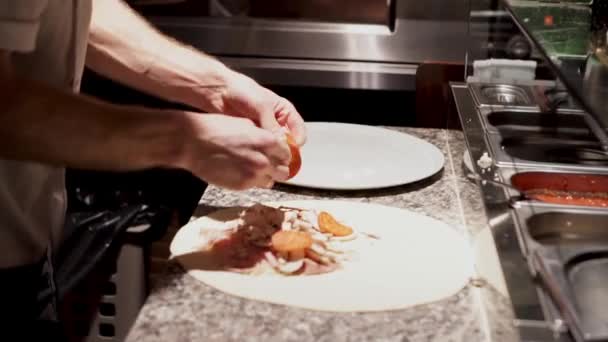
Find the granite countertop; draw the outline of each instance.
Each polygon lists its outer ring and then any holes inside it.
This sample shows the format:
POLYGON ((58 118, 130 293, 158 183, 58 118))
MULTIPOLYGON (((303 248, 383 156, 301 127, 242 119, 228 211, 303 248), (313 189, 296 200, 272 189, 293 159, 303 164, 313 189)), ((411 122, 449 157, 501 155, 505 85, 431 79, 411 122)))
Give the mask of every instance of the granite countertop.
MULTIPOLYGON (((482 341, 507 339, 510 334, 508 320, 511 315, 507 299, 490 286, 480 286, 474 280, 456 295, 434 303, 403 310, 377 313, 332 313, 312 311, 238 298, 216 290, 194 280, 173 262, 163 262, 154 269, 152 291, 127 337, 127 341, 366 341, 374 340, 391 341, 482 341), (488 327, 488 315, 493 316, 492 322, 504 322, 496 326, 488 327)), ((302 199, 334 199, 375 203, 407 209, 441 220, 468 237, 473 237, 486 226, 476 185, 465 178, 461 166, 465 146, 462 132, 440 129, 390 128, 419 137, 437 146, 444 154, 446 163, 442 172, 422 182, 394 188, 370 191, 344 192, 319 191, 279 185, 272 189, 256 189, 243 192, 232 192, 208 187, 194 216, 203 215, 220 207, 250 204, 257 201, 293 200, 302 199)), ((166 249, 167 245, 156 247, 166 249)))

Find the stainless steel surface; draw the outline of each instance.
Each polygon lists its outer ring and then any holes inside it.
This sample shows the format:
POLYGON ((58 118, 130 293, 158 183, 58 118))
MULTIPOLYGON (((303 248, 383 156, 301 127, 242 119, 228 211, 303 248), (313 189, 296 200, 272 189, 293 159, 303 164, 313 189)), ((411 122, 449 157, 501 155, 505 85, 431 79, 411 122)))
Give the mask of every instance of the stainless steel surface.
POLYGON ((503 136, 501 140, 501 148, 508 155, 514 158, 537 162, 574 165, 578 167, 583 166, 598 166, 603 167, 608 166, 608 153, 603 151, 599 142, 591 140, 573 139, 569 136, 563 134, 559 135, 555 133, 549 134, 544 133, 543 135, 525 136, 521 135, 503 136))
POLYGON ((605 307, 595 306, 603 304, 601 296, 606 295, 606 283, 593 282, 603 279, 603 274, 590 279, 587 273, 577 274, 578 268, 589 266, 588 262, 602 262, 608 258, 608 245, 602 232, 608 229, 608 211, 590 208, 574 208, 566 206, 534 203, 519 203, 515 206, 518 219, 518 228, 526 246, 529 263, 532 272, 538 275, 545 292, 557 306, 561 317, 566 321, 575 341, 605 341, 608 337, 608 330, 604 320, 593 312, 605 307), (591 296, 597 299, 594 303, 588 303, 591 296))
POLYGON ((567 322, 575 340, 583 342, 608 341, 608 328, 604 320, 606 299, 605 283, 598 282, 606 279, 603 266, 608 260, 608 250, 606 245, 591 244, 574 247, 539 248, 535 253, 536 267, 541 275, 545 286, 555 302, 559 303, 560 310, 567 322))
POLYGON ((479 106, 505 106, 528 107, 537 108, 536 102, 534 100, 534 96, 531 91, 530 87, 517 86, 501 84, 469 83, 474 97, 479 106))
POLYGON ((562 211, 550 212, 535 214, 530 217, 525 221, 530 237, 541 244, 546 245, 562 245, 599 242, 608 243, 608 215, 573 213, 569 213, 562 211))
POLYGON ((306 59, 391 63, 418 63, 428 60, 451 62, 461 62, 464 58, 463 38, 466 33, 466 24, 462 22, 440 22, 398 19, 394 31, 383 25, 358 24, 318 23, 291 21, 275 21, 263 19, 254 19, 180 18, 152 17, 152 22, 162 30, 177 38, 214 55, 250 57, 306 59))
POLYGON ((608 235, 608 225, 603 227, 595 227, 597 223, 608 222, 608 211, 597 208, 577 207, 546 203, 524 201, 515 203, 512 207, 516 208, 515 215, 518 226, 524 234, 524 238, 537 244, 557 245, 560 241, 552 241, 553 237, 549 233, 554 230, 558 234, 565 232, 560 236, 565 238, 562 242, 568 243, 571 242, 576 243, 585 242, 585 239, 578 239, 579 237, 570 236, 567 232, 577 230, 593 232, 599 234, 603 229, 608 235), (567 220, 560 221, 563 218, 567 220))
POLYGON ((175 38, 228 62, 243 66, 243 71, 252 74, 262 83, 281 85, 308 85, 360 89, 382 89, 413 90, 415 86, 415 67, 424 62, 464 63, 467 30, 466 17, 466 1, 432 0, 423 4, 408 0, 397 0, 394 4, 394 15, 389 24, 371 24, 351 21, 347 23, 241 17, 190 17, 152 16, 148 17, 157 28, 175 38), (326 62, 333 65, 328 73, 326 62), (289 71, 289 76, 283 75, 282 71, 289 71))
MULTIPOLYGON (((584 174, 608 176, 608 169, 605 168, 600 170, 580 169, 573 169, 563 168, 555 165, 547 164, 542 164, 535 167, 516 165, 501 167, 497 172, 503 182, 511 184, 511 177, 517 174, 521 174, 527 172, 541 172, 549 174, 551 173, 566 174, 584 174)), ((519 194, 519 189, 517 192, 508 190, 506 190, 509 197, 517 197, 519 194)), ((559 208, 565 210, 573 206, 567 206, 553 205, 553 207, 559 208)))
MULTIPOLYGON (((513 195, 517 193, 502 186, 480 181, 479 185, 489 228, 495 243, 515 316, 513 323, 522 341, 568 341, 603 338, 606 326, 597 326, 600 321, 587 318, 588 314, 583 314, 574 298, 573 291, 580 291, 587 283, 579 280, 579 286, 575 286, 567 270, 567 264, 581 255, 608 249, 608 245, 601 239, 573 239, 568 230, 568 221, 586 233, 600 234, 596 226, 608 228, 608 211, 604 209, 547 204, 533 201, 513 201, 513 195), (553 231, 559 232, 563 243, 554 245, 546 233, 553 231), (571 220, 559 221, 567 214, 572 214, 571 220), (533 229, 535 240, 528 229, 528 222, 533 229), (592 244, 586 244, 587 240, 592 240, 592 244), (572 240, 578 243, 564 243, 572 240), (556 211, 562 216, 554 216, 556 211)), ((490 149, 488 136, 494 135, 486 131, 478 108, 465 84, 452 85, 452 90, 465 135, 467 146, 474 161, 490 149)), ((510 175, 524 171, 541 171, 577 172, 564 166, 548 163, 523 166, 512 160, 511 163, 496 164, 488 171, 480 175, 483 179, 490 180, 497 176, 500 182, 509 182, 510 175)), ((608 285, 603 285, 602 290, 607 291, 608 285)), ((592 168, 582 167, 588 173, 592 168)), ((604 167, 604 173, 608 173, 608 169, 604 167)))
POLYGON ((334 0, 330 1, 322 0, 249 0, 249 6, 248 15, 252 17, 290 19, 298 19, 312 21, 353 22, 362 23, 373 23, 377 24, 390 25, 392 7, 391 9, 392 1, 382 0, 334 0))
POLYGON ((589 317, 604 323, 608 321, 608 291, 604 288, 608 282, 608 254, 601 254, 593 258, 582 261, 570 266, 568 273, 568 277, 574 294, 574 299, 580 314, 584 317, 589 317))
POLYGON ((470 173, 466 175, 468 176, 466 177, 477 180, 482 182, 482 184, 486 183, 490 183, 504 188, 516 193, 518 193, 523 197, 525 197, 525 193, 519 191, 519 189, 508 183, 501 181, 498 177, 493 179, 483 178, 480 174, 470 173))
POLYGON ((546 113, 527 111, 491 111, 484 118, 493 131, 500 133, 509 134, 509 131, 531 133, 553 133, 569 135, 583 139, 589 139, 592 135, 590 128, 589 128, 583 115, 558 113, 546 113))
POLYGON ((254 58, 224 57, 220 59, 229 66, 246 74, 263 83, 268 83, 281 86, 320 86, 334 88, 387 90, 408 90, 415 89, 417 65, 413 64, 401 64, 337 61, 276 59, 266 58, 254 58))
MULTIPOLYGON (((607 131, 595 113, 587 113, 592 107, 580 91, 596 91, 575 86, 570 80, 583 78, 585 68, 579 57, 567 56, 550 59, 542 44, 563 51, 577 49, 588 50, 589 45, 576 43, 590 28, 581 25, 578 7, 570 1, 507 0, 509 1, 471 2, 469 44, 467 51, 467 84, 452 87, 467 144, 474 160, 487 151, 495 164, 481 176, 514 185, 511 176, 529 172, 608 174, 607 131), (490 98, 483 99, 483 90, 471 66, 477 61, 497 58, 535 60, 538 66, 535 80, 523 83, 519 80, 505 85, 515 87, 499 89, 504 95, 490 93, 490 98), (492 49, 510 39, 519 39, 523 36, 532 49, 492 49), (488 36, 479 35, 478 15, 481 11, 493 17, 488 36), (499 14, 503 9, 503 2, 511 5, 508 19, 499 14), (526 7, 516 19, 512 7, 521 4, 526 7), (525 93, 534 103, 525 105, 525 93), (548 84, 534 85, 541 79, 548 84), (526 93, 518 92, 516 88, 525 89, 526 93), (558 62, 565 62, 560 69, 558 62), (565 76, 561 71, 572 73, 565 76)), ((608 242, 601 228, 608 228, 608 209, 591 206, 552 204, 521 198, 518 193, 529 188, 563 188, 573 178, 555 177, 527 178, 517 190, 483 181, 478 183, 492 233, 515 314, 514 323, 522 341, 608 341, 608 326, 606 319, 598 319, 604 313, 592 313, 598 308, 608 307, 593 291, 608 293, 608 283, 604 277, 591 278, 593 267, 605 272, 603 259, 608 257, 608 242), (530 321, 524 308, 534 310, 540 315, 530 321), (536 326, 536 332, 551 332, 541 336, 532 333, 531 326, 536 326), (578 278, 572 276, 577 266, 583 270, 578 278), (601 260, 589 268, 583 266, 591 260, 601 260), (528 292, 531 296, 522 301, 521 291, 528 292), (504 230, 499 233, 495 230, 499 224, 504 230), (525 327, 515 322, 529 322, 525 327)), ((599 184, 574 181, 576 187, 591 191, 605 181, 594 178, 599 184)), ((595 79, 594 88, 602 83, 595 79)))
POLYGON ((495 133, 488 133, 487 138, 492 157, 499 166, 511 166, 515 164, 519 167, 546 167, 551 168, 556 167, 573 170, 587 170, 604 171, 608 166, 608 155, 603 151, 599 142, 584 140, 576 140, 561 136, 527 136, 523 133, 516 136, 512 135, 504 137, 495 133))
MULTIPOLYGON (((545 306, 540 303, 546 299, 536 285, 534 278, 528 272, 522 271, 529 268, 528 263, 524 256, 516 221, 510 211, 510 198, 502 187, 487 183, 483 184, 479 182, 480 189, 489 228, 491 232, 500 261, 501 270, 504 276, 514 315, 513 323, 520 340, 525 342, 540 341, 570 341, 567 334, 556 332, 551 316, 547 317, 545 306)), ((478 160, 487 150, 484 129, 468 87, 464 84, 452 84, 451 88, 463 128, 466 144, 472 160, 478 160)), ((499 170, 494 164, 489 171, 482 174, 483 179, 492 179, 499 170)), ((501 323, 492 321, 493 316, 488 316, 489 325, 498 325, 501 323)), ((480 173, 477 165, 472 166, 480 173)))

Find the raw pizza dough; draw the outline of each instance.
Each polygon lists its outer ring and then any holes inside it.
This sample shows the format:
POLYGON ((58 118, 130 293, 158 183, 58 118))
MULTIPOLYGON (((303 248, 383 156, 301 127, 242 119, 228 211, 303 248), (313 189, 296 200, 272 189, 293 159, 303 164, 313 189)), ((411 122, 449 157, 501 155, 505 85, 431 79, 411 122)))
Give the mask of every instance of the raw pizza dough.
POLYGON ((403 309, 440 300, 455 294, 467 284, 473 273, 473 260, 471 247, 463 235, 444 223, 419 214, 396 208, 372 204, 341 201, 317 201, 312 200, 263 203, 274 206, 280 205, 328 211, 338 219, 356 230, 377 235, 379 240, 358 238, 347 248, 356 251, 356 257, 341 269, 328 274, 299 276, 261 275, 255 276, 217 270, 209 260, 195 251, 201 247, 200 229, 222 229, 222 222, 234 218, 242 208, 227 208, 194 220, 179 230, 171 244, 171 253, 192 277, 212 287, 229 294, 250 299, 320 311, 349 312, 381 311, 403 309))

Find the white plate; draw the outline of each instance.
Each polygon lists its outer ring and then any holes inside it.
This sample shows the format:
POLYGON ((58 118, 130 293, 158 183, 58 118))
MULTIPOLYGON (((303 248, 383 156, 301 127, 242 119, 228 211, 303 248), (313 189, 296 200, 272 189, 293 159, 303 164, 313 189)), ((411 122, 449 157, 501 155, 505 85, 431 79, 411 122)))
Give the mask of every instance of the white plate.
POLYGON ((424 140, 407 134, 384 128, 364 125, 323 122, 307 122, 308 134, 307 142, 302 148, 302 168, 296 176, 284 183, 291 185, 321 189, 348 190, 383 188, 415 182, 431 176, 440 171, 444 165, 444 155, 436 146, 424 140))

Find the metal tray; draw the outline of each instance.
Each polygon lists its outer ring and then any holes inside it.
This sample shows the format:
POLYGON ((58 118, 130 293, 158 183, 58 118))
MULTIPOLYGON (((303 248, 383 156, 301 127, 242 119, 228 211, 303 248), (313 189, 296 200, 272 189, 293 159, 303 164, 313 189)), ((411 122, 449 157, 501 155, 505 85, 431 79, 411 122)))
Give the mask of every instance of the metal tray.
POLYGON ((573 290, 575 304, 582 317, 593 319, 604 323, 608 322, 608 291, 605 291, 605 285, 608 284, 608 253, 601 253, 593 255, 586 255, 570 262, 566 270, 569 282, 573 290))
POLYGON ((493 107, 502 106, 526 108, 539 108, 536 102, 535 97, 530 86, 518 85, 512 85, 488 83, 470 83, 469 86, 475 102, 478 107, 493 107))
MULTIPOLYGON (((593 278, 594 273, 605 272, 608 258, 608 243, 603 232, 594 226, 599 225, 608 227, 608 209, 581 206, 550 204, 537 201, 522 200, 519 193, 491 182, 493 178, 509 183, 512 175, 523 172, 536 171, 552 173, 608 175, 608 167, 573 163, 556 163, 512 157, 500 147, 504 138, 529 137, 547 145, 562 145, 578 147, 596 144, 595 137, 580 137, 579 130, 583 131, 579 119, 562 116, 568 123, 566 129, 561 128, 547 133, 543 125, 529 118, 543 114, 538 110, 538 115, 534 114, 523 119, 497 115, 488 120, 489 115, 497 111, 535 113, 534 109, 517 106, 510 108, 506 106, 481 106, 474 101, 470 84, 452 86, 467 146, 473 161, 478 160, 485 152, 489 153, 495 163, 488 169, 482 169, 473 162, 473 168, 481 175, 478 183, 488 222, 496 248, 515 317, 513 321, 519 340, 528 342, 547 341, 608 341, 608 327, 603 308, 608 307, 603 296, 590 291, 599 286, 608 290, 608 281, 603 275, 599 278, 593 278), (576 236, 568 227, 568 214, 572 224, 582 228, 576 236)), ((556 113, 582 115, 586 119, 586 114, 576 110, 569 111, 559 108, 556 113)), ((489 315, 490 327, 501 324, 489 315)), ((596 130, 585 120, 592 132, 596 130)), ((542 96, 536 99, 542 103, 542 96)), ((533 89, 536 96, 538 89, 533 89)))
POLYGON ((492 132, 503 134, 513 134, 520 131, 522 134, 531 133, 538 133, 550 135, 569 135, 583 140, 594 139, 592 132, 583 114, 562 113, 543 113, 536 111, 514 111, 510 110, 490 111, 486 110, 483 116, 487 129, 492 132))
POLYGON ((520 239, 527 252, 542 246, 546 247, 565 246, 575 246, 599 243, 608 245, 608 210, 600 208, 567 206, 533 201, 519 201, 512 204, 520 233, 520 239))
POLYGON ((608 293, 605 289, 608 279, 608 211, 599 209, 565 209, 559 206, 533 203, 517 203, 515 206, 519 233, 532 272, 541 282, 545 291, 551 298, 566 322, 573 337, 578 341, 591 342, 608 340, 608 293))
POLYGON ((534 215, 527 220, 526 224, 531 238, 543 245, 553 246, 558 245, 602 243, 608 244, 608 216, 600 214, 591 214, 569 213, 562 210, 544 213, 534 215))
POLYGON ((539 134, 530 134, 504 135, 488 133, 486 138, 496 164, 500 167, 512 167, 517 166, 534 167, 548 169, 557 168, 584 171, 603 171, 608 169, 608 152, 603 151, 599 142, 590 140, 569 139, 572 137, 558 137, 539 134))
MULTIPOLYGON (((539 187, 551 190, 563 191, 586 192, 608 193, 608 170, 598 171, 578 171, 562 169, 509 168, 501 168, 498 172, 500 179, 504 182, 524 191, 530 189, 529 181, 513 179, 525 174, 537 174, 546 175, 545 179, 539 184, 535 182, 539 187)), ((554 206, 565 210, 569 208, 588 208, 601 209, 608 212, 608 208, 593 206, 562 204, 550 204, 554 206)), ((518 192, 512 189, 505 188, 505 193, 514 201, 535 202, 542 203, 537 201, 523 200, 518 192)))

